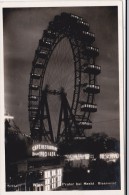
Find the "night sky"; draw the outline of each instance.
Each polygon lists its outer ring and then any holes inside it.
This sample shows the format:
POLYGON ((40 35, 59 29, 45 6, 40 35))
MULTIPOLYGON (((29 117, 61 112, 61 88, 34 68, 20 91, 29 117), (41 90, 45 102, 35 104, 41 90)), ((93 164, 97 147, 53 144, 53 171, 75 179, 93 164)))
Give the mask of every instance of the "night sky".
MULTIPOLYGON (((5 111, 14 116, 15 122, 19 127, 23 133, 29 134, 28 105, 29 81, 33 58, 38 45, 38 40, 42 37, 43 31, 47 28, 49 21, 52 21, 54 17, 62 12, 69 12, 83 17, 90 25, 90 32, 96 33, 95 34, 96 39, 94 45, 99 48, 100 54, 96 61, 96 64, 101 66, 102 71, 97 80, 101 87, 101 91, 100 94, 96 95, 96 102, 98 106, 98 111, 92 114, 93 128, 87 132, 88 134, 96 132, 103 132, 115 138, 119 139, 119 98, 118 57, 118 35, 117 12, 117 7, 77 7, 65 8, 29 8, 7 9, 3 9, 4 25, 3 23, 4 31, 4 65, 5 87, 5 111)), ((64 86, 69 95, 69 101, 72 97, 74 68, 74 65, 68 66, 68 63, 72 62, 72 57, 69 44, 67 40, 61 43, 60 43, 54 52, 51 59, 46 72, 45 83, 53 83, 56 76, 56 81, 55 86, 60 87, 60 85, 64 86), (54 55, 58 56, 58 60, 54 63, 59 65, 53 67, 53 59, 55 60, 54 55), (66 65, 60 66, 60 64, 64 63, 65 56, 69 55, 69 57, 65 63, 66 65), (58 67, 64 67, 63 70, 58 67), (59 48, 63 48, 62 52, 59 48), (61 75, 62 72, 65 73, 61 75)), ((54 117, 59 108, 58 100, 55 100, 55 104, 51 105, 52 113, 54 117)))

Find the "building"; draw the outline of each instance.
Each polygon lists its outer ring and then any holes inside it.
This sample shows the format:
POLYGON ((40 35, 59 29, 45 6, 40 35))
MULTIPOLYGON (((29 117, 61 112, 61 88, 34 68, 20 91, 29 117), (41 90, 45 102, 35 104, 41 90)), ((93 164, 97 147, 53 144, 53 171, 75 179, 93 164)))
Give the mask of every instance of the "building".
POLYGON ((15 174, 10 175, 10 178, 7 183, 7 191, 44 191, 57 190, 61 187, 62 183, 63 171, 63 167, 61 166, 61 162, 59 157, 57 154, 57 148, 56 146, 52 144, 47 144, 40 143, 32 145, 32 157, 25 160, 18 161, 11 164, 13 170, 15 170, 15 174))

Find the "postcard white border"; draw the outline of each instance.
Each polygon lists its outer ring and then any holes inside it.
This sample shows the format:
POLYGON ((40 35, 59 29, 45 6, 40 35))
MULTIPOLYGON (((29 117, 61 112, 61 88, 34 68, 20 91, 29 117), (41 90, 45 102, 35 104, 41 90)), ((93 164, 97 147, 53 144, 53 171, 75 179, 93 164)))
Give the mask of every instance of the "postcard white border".
POLYGON ((126 130, 125 123, 125 88, 125 54, 125 0, 111 0, 107 1, 103 0, 87 0, 81 1, 75 0, 77 1, 65 0, 66 1, 60 0, 54 0, 48 1, 50 0, 42 1, 21 1, 23 2, 18 1, 4 0, 0 2, 0 43, 1 47, 0 52, 0 88, 2 92, 1 96, 0 97, 0 128, 1 126, 0 133, 0 192, 3 195, 10 193, 8 194, 17 194, 15 193, 21 194, 21 195, 26 193, 29 195, 33 194, 34 195, 41 194, 41 193, 45 195, 52 194, 58 194, 63 193, 72 195, 72 194, 76 195, 79 193, 83 194, 87 193, 87 195, 102 194, 108 195, 110 193, 113 195, 124 195, 125 193, 125 145, 126 141, 125 136, 126 133, 125 128, 126 130), (118 6, 118 29, 119 37, 118 41, 119 49, 119 85, 120 115, 120 152, 121 156, 120 160, 121 168, 121 190, 97 190, 91 191, 93 190, 77 191, 66 191, 34 192, 6 192, 5 189, 5 155, 4 148, 5 150, 4 141, 4 86, 4 76, 3 71, 4 73, 3 58, 3 25, 2 10, 3 8, 24 7, 67 7, 65 6, 69 7, 98 6, 118 6))

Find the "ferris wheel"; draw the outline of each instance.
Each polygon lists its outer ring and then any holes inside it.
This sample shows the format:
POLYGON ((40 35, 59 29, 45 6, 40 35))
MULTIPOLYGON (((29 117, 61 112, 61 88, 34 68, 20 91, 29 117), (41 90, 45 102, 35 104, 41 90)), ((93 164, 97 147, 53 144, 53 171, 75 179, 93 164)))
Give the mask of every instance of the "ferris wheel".
MULTIPOLYGON (((97 75, 99 75, 101 71, 101 67, 95 64, 96 57, 99 55, 99 49, 93 46, 93 42, 95 41, 95 35, 89 31, 89 24, 82 18, 73 14, 69 13, 62 13, 59 15, 55 16, 53 21, 49 22, 48 28, 44 31, 42 37, 39 42, 32 65, 32 69, 30 75, 28 103, 29 116, 31 136, 35 140, 39 140, 46 139, 47 141, 58 142, 62 140, 66 140, 77 139, 85 137, 85 129, 92 129, 91 113, 96 112, 97 110, 97 106, 95 103, 95 95, 100 92, 100 87, 97 83, 97 75), (48 83, 44 84, 45 80, 45 77, 48 65, 52 57, 52 55, 62 40, 67 40, 70 44, 74 68, 72 73, 73 77, 73 91, 72 96, 70 104, 68 98, 68 93, 64 86, 60 85, 60 87, 56 88, 56 85, 53 89, 48 83), (60 110, 59 115, 58 126, 56 135, 56 139, 54 138, 52 125, 51 122, 51 118, 49 110, 48 95, 60 96, 60 110)), ((63 48, 63 52, 66 52, 65 48, 63 48)), ((53 71, 54 69, 54 63, 53 65, 53 71)), ((65 74, 64 72, 61 74, 65 74)))

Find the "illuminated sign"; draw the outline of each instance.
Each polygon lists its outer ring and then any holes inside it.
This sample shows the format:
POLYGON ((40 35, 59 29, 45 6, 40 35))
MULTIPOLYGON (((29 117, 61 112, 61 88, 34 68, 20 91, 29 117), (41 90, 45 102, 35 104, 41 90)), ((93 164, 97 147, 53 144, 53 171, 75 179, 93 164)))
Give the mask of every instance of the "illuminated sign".
POLYGON ((53 145, 41 144, 36 144, 32 146, 32 156, 47 157, 49 156, 50 157, 56 156, 57 148, 57 147, 53 145))
POLYGON ((116 161, 119 157, 120 156, 119 153, 114 153, 116 152, 112 153, 101 153, 100 155, 100 159, 102 159, 108 161, 112 161, 116 162, 116 161))
POLYGON ((90 158, 90 154, 69 154, 64 156, 66 157, 68 161, 81 160, 89 160, 90 158))
POLYGON ((32 156, 46 157, 50 156, 51 157, 56 156, 56 153, 54 152, 47 152, 49 151, 44 152, 40 151, 41 152, 32 152, 32 156))
POLYGON ((37 144, 32 146, 32 151, 43 150, 50 150, 57 151, 57 147, 52 145, 51 145, 37 144))

